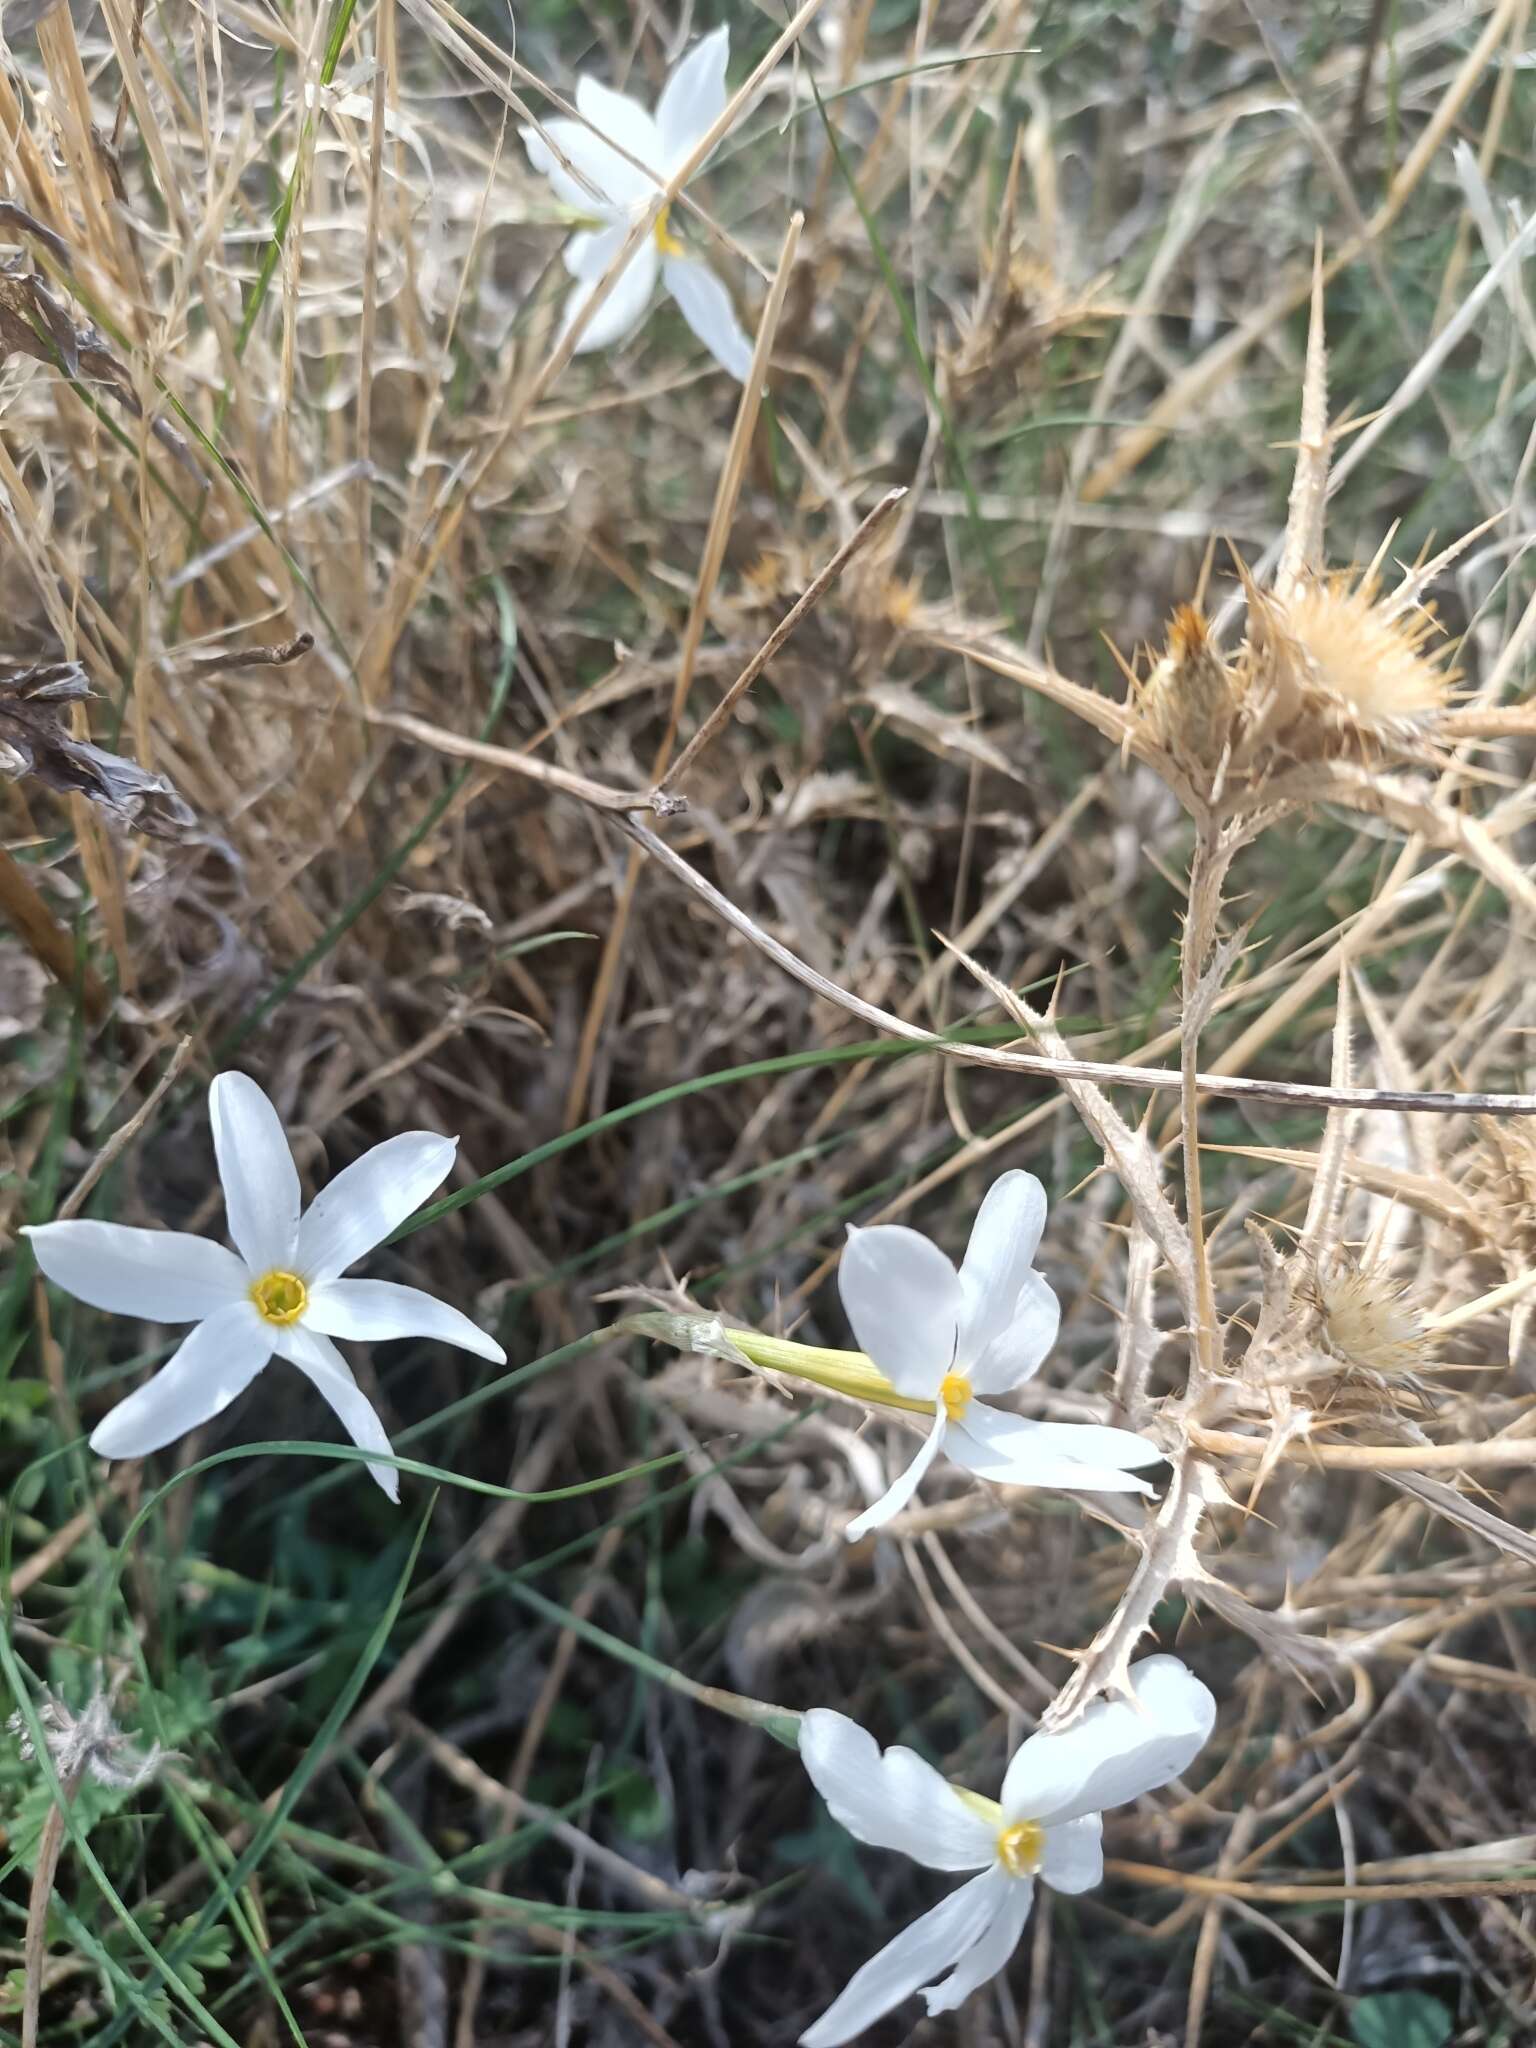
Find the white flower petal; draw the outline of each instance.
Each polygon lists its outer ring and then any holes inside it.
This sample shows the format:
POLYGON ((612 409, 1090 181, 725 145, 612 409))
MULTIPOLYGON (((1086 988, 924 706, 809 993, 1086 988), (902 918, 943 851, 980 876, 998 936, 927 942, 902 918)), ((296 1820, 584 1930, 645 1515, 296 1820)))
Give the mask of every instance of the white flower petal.
POLYGON ((1130 1801, 1179 1777, 1203 1748, 1215 1722, 1216 1706, 1212 1693, 1176 1658, 1164 1655, 1142 1660, 1129 1671, 1136 1702, 1097 1700, 1075 1724, 1060 1733, 1037 1733, 1024 1743, 1009 1764, 1001 1803, 1008 1820, 1030 1818, 1048 1826, 1130 1801))
MULTIPOLYGON (((576 344, 575 354, 580 355, 613 345, 627 337, 642 321, 650 300, 657 273, 658 255, 653 237, 641 242, 576 344)), ((561 335, 570 331, 601 280, 580 283, 568 297, 562 319, 561 335)))
POLYGON ((704 262, 669 254, 663 264, 664 282, 693 332, 724 370, 744 384, 750 369, 754 346, 737 319, 727 289, 704 262))
POLYGON ((1007 1414, 973 1400, 950 1432, 947 1447, 950 1458, 979 1477, 1001 1484, 1070 1490, 1152 1493, 1151 1485, 1122 1468, 1127 1455, 1143 1465, 1162 1455, 1133 1434, 1092 1425, 1052 1424, 1007 1414), (1125 1439, 1127 1453, 1117 1451, 1117 1439, 1125 1439))
POLYGON ((910 1501, 946 1438, 947 1418, 942 1411, 937 1414, 927 1437, 915 1457, 881 1498, 850 1523, 845 1530, 845 1541, 855 1542, 894 1518, 910 1501))
POLYGON ((968 1368, 1013 1321, 1020 1291, 1030 1273, 1044 1224, 1047 1204, 1044 1186, 1032 1174, 1016 1169, 1002 1174, 991 1186, 977 1214, 960 1271, 964 1302, 959 1357, 968 1368))
POLYGON ((1045 1452, 1081 1463, 1136 1470, 1164 1461, 1166 1454, 1147 1438, 1118 1427, 1088 1423, 1050 1422, 1019 1416, 976 1401, 967 1408, 962 1425, 989 1450, 1004 1458, 1016 1445, 1020 1455, 1045 1452))
MULTIPOLYGON (((336 1347, 321 1333, 295 1325, 273 1332, 278 1353, 301 1370, 325 1399, 356 1446, 367 1451, 391 1451, 392 1446, 377 1414, 336 1347)), ((392 1501, 398 1503, 400 1474, 392 1465, 368 1463, 367 1470, 392 1501)))
POLYGON ((1066 1893, 1079 1893, 1097 1886, 1103 1879, 1102 1815, 1095 1811, 1046 1828, 1038 1876, 1054 1889, 1066 1893))
POLYGON ((957 2009, 973 1992, 1003 1969, 1017 1946, 1032 1906, 1035 1886, 1029 1878, 1016 1878, 1010 1874, 996 1916, 978 1941, 966 1952, 949 1975, 923 1993, 929 2015, 957 2009))
POLYGON ((663 164, 669 172, 677 169, 724 110, 727 100, 725 77, 729 54, 729 28, 724 26, 702 39, 676 67, 661 94, 656 111, 656 125, 660 138, 663 164))
POLYGON ((800 2036, 801 2048, 840 2048, 929 1981, 943 1975, 986 1935, 1007 1902, 1008 1888, 1020 1882, 996 1866, 967 1882, 899 1934, 858 1971, 825 2014, 800 2036))
POLYGON ((249 1301, 228 1302, 196 1326, 152 1378, 115 1407, 90 1435, 90 1447, 105 1459, 138 1458, 158 1449, 218 1415, 244 1390, 268 1362, 273 1348, 271 1331, 249 1301))
POLYGON ((136 1228, 80 1219, 26 1228, 38 1264, 47 1278, 76 1298, 103 1310, 169 1324, 201 1320, 229 1302, 245 1298, 250 1284, 246 1267, 227 1247, 187 1233, 136 1228))
POLYGON ((897 1746, 881 1751, 873 1737, 857 1723, 832 1709, 810 1709, 802 1719, 799 1737, 800 1758, 836 1821, 862 1842, 904 1853, 930 1868, 950 1871, 982 1869, 995 1861, 997 1829, 970 1808, 941 1774, 909 1748, 897 1746))
POLYGON ((526 126, 520 130, 526 152, 534 169, 547 178, 556 196, 576 212, 595 217, 614 210, 624 212, 637 200, 649 196, 657 189, 584 124, 558 116, 542 123, 542 132, 526 126), (575 177, 561 164, 555 153, 557 149, 581 177, 575 177), (592 189, 580 181, 585 177, 592 189))
POLYGON ((338 1279, 313 1289, 302 1319, 305 1325, 326 1335, 362 1341, 382 1341, 419 1335, 451 1344, 501 1365, 507 1361, 503 1348, 455 1308, 416 1288, 383 1281, 338 1279))
POLYGON ((331 1180, 314 1201, 300 1222, 295 1256, 299 1273, 313 1286, 331 1280, 384 1239, 425 1201, 448 1175, 459 1141, 427 1132, 407 1132, 376 1145, 331 1180))
POLYGON ((911 1397, 936 1398, 939 1385, 953 1363, 961 1303, 960 1281, 951 1261, 931 1241, 904 1225, 880 1225, 862 1229, 851 1228, 837 1274, 842 1303, 859 1345, 899 1391, 911 1397))
POLYGON ((630 223, 625 218, 598 230, 578 232, 569 238, 562 253, 566 269, 573 277, 590 283, 601 277, 615 258, 629 231, 630 223))
POLYGON ((273 1105, 258 1085, 246 1075, 231 1071, 214 1077, 209 1098, 214 1142, 230 1237, 252 1271, 257 1274, 291 1265, 301 1206, 300 1182, 284 1130, 273 1105))
MULTIPOLYGON (((577 79, 576 107, 600 137, 624 151, 649 170, 660 173, 664 171, 665 158, 656 121, 644 107, 625 94, 609 88, 587 75, 577 79)), ((615 191, 613 196, 624 203, 653 196, 657 188, 656 182, 620 159, 629 184, 624 191, 615 191)))
MULTIPOLYGON (((1060 1320, 1060 1306, 1055 1293, 1043 1276, 1035 1271, 1025 1275, 1007 1325, 986 1344, 967 1371, 973 1385, 979 1393, 998 1393, 1014 1389, 1032 1377, 1056 1341, 1060 1320)), ((966 1339, 962 1334, 961 1353, 964 1357, 966 1339)))

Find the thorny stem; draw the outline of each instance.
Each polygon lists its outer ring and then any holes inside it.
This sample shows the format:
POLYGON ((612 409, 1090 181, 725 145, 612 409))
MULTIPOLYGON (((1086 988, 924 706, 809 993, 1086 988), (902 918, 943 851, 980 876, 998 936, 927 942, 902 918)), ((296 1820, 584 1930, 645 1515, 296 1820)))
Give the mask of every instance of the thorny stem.
MULTIPOLYGON (((1198 1047, 1201 1028, 1218 992, 1227 961, 1214 953, 1223 882, 1234 848, 1203 810, 1198 816, 1181 953, 1181 997, 1180 1066, 1186 1219, 1195 1283, 1195 1315, 1185 1417, 1218 1374, 1220 1354, 1213 1286, 1204 1232, 1198 1125, 1198 1047)), ((1188 1436, 1174 1463, 1174 1482, 1151 1528, 1142 1538, 1142 1557, 1116 1609, 1043 1718, 1042 1729, 1070 1725, 1099 1691, 1130 1693, 1130 1654, 1150 1625, 1155 1608, 1172 1585, 1204 1576, 1194 1542, 1205 1508, 1224 1497, 1213 1467, 1200 1461, 1188 1436)))
POLYGON ((87 1760, 83 1756, 74 1770, 60 1778, 60 1797, 50 1807, 40 1836, 30 1893, 24 1943, 24 1998, 22 2018, 22 2048, 37 2048, 40 2006, 47 1949, 47 1916, 66 1828, 66 1810, 73 1802, 85 1774, 87 1760))
POLYGON ((1174 1889, 1197 1896, 1311 1905, 1321 1902, 1380 1902, 1413 1899, 1474 1898, 1528 1895, 1536 1890, 1536 1879, 1529 1876, 1501 1876, 1375 1884, 1254 1881, 1184 1872, 1108 1857, 1104 1866, 1105 1874, 1149 1887, 1174 1889))
POLYGON ((1100 1691, 1131 1696, 1128 1672, 1132 1650, 1150 1625, 1153 1612, 1170 1587, 1179 1581, 1195 1581, 1204 1575, 1194 1548, 1194 1536, 1206 1508, 1225 1497, 1213 1469, 1188 1449, 1175 1458, 1173 1483, 1152 1525, 1141 1535, 1142 1557, 1113 1615, 1100 1631, 1068 1681, 1041 1719, 1041 1730, 1056 1731, 1074 1722, 1100 1691))
POLYGON ((1213 1429, 1191 1422, 1185 1425, 1192 1445, 1216 1455, 1258 1462, 1273 1458, 1331 1469, 1385 1472, 1473 1471, 1536 1465, 1536 1437, 1509 1435, 1455 1442, 1383 1445, 1366 1443, 1316 1442, 1304 1438, 1275 1445, 1272 1439, 1213 1429))
POLYGON ((1196 1312, 1189 1390, 1192 1396, 1216 1377, 1220 1359, 1213 1286, 1205 1241, 1198 1115, 1198 1049, 1201 1026, 1219 989, 1219 969, 1212 965, 1213 986, 1202 986, 1202 971, 1214 945, 1224 877, 1232 851, 1205 811, 1198 818, 1181 952, 1182 1007, 1180 1045, 1183 1150, 1187 1223, 1195 1272, 1196 1312))

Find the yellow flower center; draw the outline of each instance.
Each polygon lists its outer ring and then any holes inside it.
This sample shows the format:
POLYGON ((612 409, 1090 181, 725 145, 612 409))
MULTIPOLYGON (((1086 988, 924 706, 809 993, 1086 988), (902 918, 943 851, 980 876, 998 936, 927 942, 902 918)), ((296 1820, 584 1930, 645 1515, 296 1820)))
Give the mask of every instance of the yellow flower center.
POLYGON ((972 1398, 972 1388, 966 1375, 949 1371, 942 1379, 939 1390, 939 1402, 951 1422, 957 1422, 961 1420, 972 1398))
POLYGON ((305 1311, 308 1301, 307 1287, 300 1277, 288 1271, 271 1270, 256 1280, 250 1291, 250 1297, 262 1318, 273 1325, 286 1326, 296 1322, 305 1311))
POLYGON ((1026 1820, 1008 1825, 1000 1831, 997 1840, 998 1859, 1011 1876, 1032 1877, 1038 1870, 1044 1841, 1044 1831, 1038 1822, 1026 1820))
POLYGON ((681 256, 684 252, 683 244, 671 233, 669 224, 670 207, 663 207, 656 220, 653 232, 656 245, 662 256, 681 256))

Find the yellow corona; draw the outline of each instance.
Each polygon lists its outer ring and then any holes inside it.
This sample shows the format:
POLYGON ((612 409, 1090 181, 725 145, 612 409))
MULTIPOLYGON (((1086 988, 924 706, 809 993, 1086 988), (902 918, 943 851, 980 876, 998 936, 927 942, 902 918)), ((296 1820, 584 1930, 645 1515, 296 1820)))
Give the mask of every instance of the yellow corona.
POLYGON ((280 1327, 293 1324, 303 1315, 308 1303, 307 1289, 302 1279, 293 1273, 274 1269, 262 1275, 251 1287, 250 1297, 262 1318, 269 1323, 280 1327))

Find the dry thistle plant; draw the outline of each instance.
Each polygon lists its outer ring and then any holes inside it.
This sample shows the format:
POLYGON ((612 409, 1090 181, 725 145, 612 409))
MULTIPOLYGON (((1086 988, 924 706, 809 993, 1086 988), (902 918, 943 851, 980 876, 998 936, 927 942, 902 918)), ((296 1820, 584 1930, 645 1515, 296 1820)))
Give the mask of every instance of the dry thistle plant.
POLYGON ((1353 545, 1326 540, 1330 484, 1489 328, 1508 341, 1484 447, 1456 390, 1441 417, 1467 525, 1524 498, 1525 221, 1494 198, 1529 100, 1521 0, 1332 22, 1295 106, 1256 16, 1011 5, 516 9, 515 24, 451 4, 74 10, 11 0, 0 67, 0 582, 9 634, 0 686, 0 905, 21 935, 0 953, 0 1413, 7 1459, 5 1680, 32 1712, 0 1755, 0 1798, 22 2038, 505 2041, 831 2041, 883 1935, 849 1908, 847 1837, 881 1844, 886 1805, 923 1788, 906 1840, 974 1878, 935 1904, 872 1855, 861 1899, 905 1939, 962 1918, 973 1952, 931 1995, 970 2040, 1342 2038, 1374 1990, 1452 1978, 1468 2040, 1491 2012, 1526 2030, 1536 1816, 1503 1792, 1536 1702, 1524 1633, 1536 1560, 1527 1347, 1536 1257, 1528 860, 1529 618, 1478 613, 1465 651, 1439 635, 1431 598, 1475 612, 1486 559, 1446 547, 1393 570, 1391 516, 1430 497, 1414 424, 1353 545), (259 1073, 283 1137, 272 1223, 411 1130, 462 1135, 441 1200, 386 1203, 329 1395, 403 1504, 368 1483, 300 1373, 200 1382, 166 1431, 114 1433, 178 1390, 157 1294, 119 1248, 112 1324, 99 1235, 51 1291, 16 1252, 24 1226, 179 1232, 273 1331, 328 1312, 295 1245, 229 1273, 201 1103, 214 1072, 259 1073), (1329 423, 1321 284, 1373 268, 1341 334, 1399 315, 1405 257, 1448 239, 1431 345, 1369 424, 1329 423), (875 1231, 912 1220, 941 1310, 910 1357, 875 1231), (1272 549, 1268 397, 1302 386, 1287 529, 1272 549), (1365 153, 1321 276, 1306 246, 1340 131, 1365 153), (134 1742, 80 1692, 95 1664, 134 1675, 134 1742), (1087 683, 1101 626, 1127 646, 1125 698, 1087 683), (467 1362, 441 1343, 450 1301, 480 1335, 467 1362), (429 1293, 437 1338, 381 1310, 429 1293), (1351 836, 1291 861, 1321 817, 1351 836), (1288 329, 1312 301, 1304 377, 1288 329))
MULTIPOLYGON (((1268 1669, 1356 1696, 1328 1727, 1350 1737, 1368 1710, 1370 1649, 1435 1632, 1411 1607, 1360 1633, 1308 1625, 1328 1608, 1256 1599, 1220 1561, 1236 1530, 1297 1466, 1342 1486, 1368 1472, 1527 1567, 1536 1555, 1520 1524, 1434 1477, 1526 1472, 1535 1462, 1528 1398, 1460 1392, 1439 1347, 1456 1329, 1493 1327, 1511 1310, 1509 1358, 1515 1360, 1533 1279, 1524 1224, 1532 1193, 1527 1125, 1471 1117, 1481 1099, 1412 1091, 1410 1064, 1346 937, 1333 950, 1338 991, 1330 1085, 1310 1093, 1329 1112, 1316 1154, 1221 1146, 1298 1170, 1309 1183, 1303 1216, 1278 1235, 1254 1216, 1208 1218, 1202 1187, 1201 1094, 1234 1083, 1201 1074, 1201 1041, 1231 995, 1247 945, 1225 916, 1232 864, 1245 849, 1321 805, 1387 820, 1421 846, 1454 853, 1507 896, 1522 927, 1536 901, 1528 876, 1502 844, 1530 815, 1519 788, 1482 821, 1464 809, 1468 787, 1487 781, 1465 753, 1534 728, 1531 706, 1501 701, 1509 658, 1475 700, 1458 700, 1455 671, 1423 592, 1468 543, 1463 540, 1384 590, 1381 554, 1363 571, 1329 569, 1323 536, 1330 452, 1320 264, 1314 288, 1297 469, 1271 581, 1239 568, 1246 624, 1231 653, 1194 602, 1175 611, 1164 652, 1120 706, 986 636, 921 618, 908 628, 929 645, 967 654, 1069 709, 1165 781, 1193 820, 1194 841, 1182 928, 1177 1111, 1157 1138, 1128 1124, 1061 1033, 1054 1003, 1040 1010, 958 947, 951 949, 1035 1051, 1032 1058, 953 1047, 955 1058, 1053 1070, 1125 1201, 1126 1250, 1113 1400, 1076 1391, 1069 1406, 1085 1440, 1136 1441, 1100 1423, 1123 1424, 1161 1446, 1172 1472, 1161 1504, 1138 1517, 1121 1492, 1103 1494, 1098 1511, 1138 1555, 1105 1619, 1039 1717, 1045 1736, 1090 1729, 1105 1700, 1134 1700, 1133 1658, 1174 1598, 1250 1636, 1262 1655, 1247 1677, 1256 1708, 1268 1669), (1430 1174, 1376 1159, 1368 1120, 1387 1104, 1459 1112, 1471 1139, 1430 1174), (1356 1013, 1363 1010, 1377 1065, 1404 1093, 1390 1098, 1355 1087, 1356 1013), (1479 1289, 1478 1264, 1501 1260, 1508 1284, 1479 1289), (1154 1393, 1154 1363, 1170 1354, 1182 1360, 1154 1393), (1177 1201, 1166 1190, 1169 1151, 1181 1162, 1177 1201)), ((907 1478, 845 1529, 851 1539, 882 1522, 907 1550, 970 1524, 994 1538, 1012 1486, 1122 1486, 1120 1474, 1074 1480, 950 1451, 984 1481, 971 1498, 917 1505, 912 1491, 946 1425, 963 1436, 969 1408, 967 1336, 929 1349, 954 1361, 939 1387, 897 1372, 901 1316, 922 1352, 921 1319, 890 1273, 892 1334, 854 1354, 746 1330, 664 1298, 626 1327, 749 1373, 782 1397, 807 1383, 882 1418, 933 1432, 907 1478)), ((688 884, 767 954, 860 1018, 906 1028, 804 965, 694 875, 688 884)), ((660 1383, 672 1398, 717 1424, 732 1412, 727 1380, 682 1369, 660 1383)), ((837 1769, 869 1769, 849 1752, 846 1765, 812 1764, 836 1814, 864 1840, 896 1843, 840 1795, 837 1769)), ((869 1498, 881 1483, 856 1438, 831 1438, 869 1498)), ((807 2039, 833 2042, 863 1994, 862 1976, 807 2039)), ((1000 1650, 1011 1635, 1006 1619, 967 1597, 967 1618, 1000 1650)), ((1190 1986, 1187 2040, 1199 2040, 1211 1981, 1208 1962, 1190 1986)), ((1308 1808, 1333 1770, 1291 1787, 1274 1817, 1308 1808)), ((629 828, 675 875, 689 874, 648 831, 629 828)), ((870 1971, 896 1973, 899 1942, 870 1971)))

